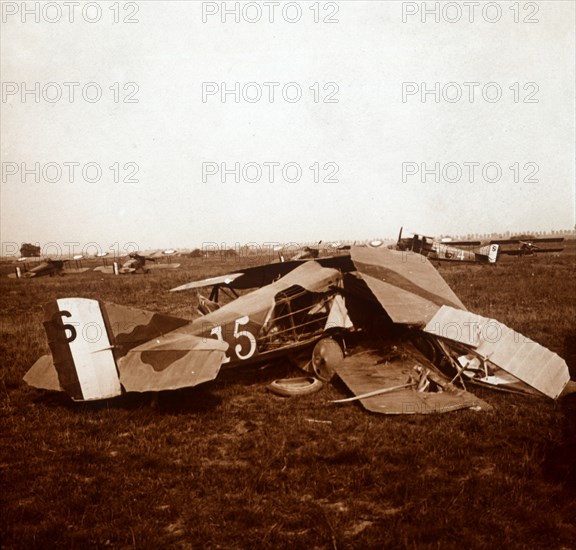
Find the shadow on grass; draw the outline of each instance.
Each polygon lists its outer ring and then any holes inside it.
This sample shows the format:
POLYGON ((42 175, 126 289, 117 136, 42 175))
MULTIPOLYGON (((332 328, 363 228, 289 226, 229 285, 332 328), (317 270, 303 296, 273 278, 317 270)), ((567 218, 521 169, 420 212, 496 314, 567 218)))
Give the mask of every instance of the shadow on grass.
POLYGON ((34 404, 38 404, 51 409, 64 409, 73 413, 95 412, 112 409, 128 411, 136 411, 140 409, 147 409, 156 410, 161 413, 176 414, 184 414, 194 412, 203 412, 213 409, 221 404, 222 400, 219 396, 214 395, 205 387, 158 392, 129 393, 113 398, 95 401, 83 402, 75 402, 62 392, 47 392, 36 395, 31 400, 34 404))
POLYGON ((146 392, 142 393, 130 392, 117 397, 101 400, 82 402, 75 402, 62 392, 45 391, 41 390, 30 397, 31 402, 54 410, 63 409, 72 412, 94 412, 112 409, 130 411, 136 411, 140 409, 150 409, 162 414, 175 415, 208 412, 222 405, 223 398, 217 394, 224 389, 238 387, 238 389, 249 386, 267 384, 278 378, 290 376, 301 376, 302 372, 287 361, 280 360, 273 363, 243 367, 221 371, 216 380, 196 387, 157 392, 146 392))
POLYGON ((565 359, 569 369, 571 379, 576 381, 576 331, 571 331, 573 332, 567 334, 564 339, 564 348, 565 350, 563 354, 564 359, 565 359))
POLYGON ((276 379, 288 376, 302 376, 303 372, 292 364, 288 359, 279 359, 272 362, 235 368, 227 370, 221 370, 213 385, 224 386, 235 385, 248 386, 258 384, 269 383, 276 379))
POLYGON ((576 496, 576 393, 565 396, 559 402, 563 412, 562 437, 561 442, 550 442, 545 448, 545 455, 543 463, 544 477, 555 483, 561 484, 563 488, 563 495, 568 501, 572 501, 576 496))

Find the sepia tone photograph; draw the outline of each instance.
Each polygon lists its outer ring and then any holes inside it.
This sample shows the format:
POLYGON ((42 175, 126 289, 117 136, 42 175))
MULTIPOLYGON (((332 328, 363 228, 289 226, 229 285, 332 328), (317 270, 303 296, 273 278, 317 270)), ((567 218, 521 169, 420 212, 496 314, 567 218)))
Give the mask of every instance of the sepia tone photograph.
POLYGON ((1 452, 0 541, 3 548, 359 549, 575 548, 576 529, 576 3, 569 0, 514 1, 280 0, 0 1, 0 166, 0 262, 1 452))

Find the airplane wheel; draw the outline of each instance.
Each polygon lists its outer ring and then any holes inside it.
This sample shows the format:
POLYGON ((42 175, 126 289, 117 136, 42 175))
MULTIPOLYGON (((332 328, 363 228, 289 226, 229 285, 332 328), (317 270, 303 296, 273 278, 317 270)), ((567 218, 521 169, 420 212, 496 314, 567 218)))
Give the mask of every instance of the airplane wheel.
POLYGON ((316 345, 312 353, 312 367, 314 372, 319 379, 325 382, 329 382, 333 377, 335 373, 334 369, 344 358, 344 354, 340 345, 333 338, 322 338, 316 345))
POLYGON ((297 378, 279 379, 268 385, 269 390, 278 395, 286 397, 305 395, 317 392, 323 387, 323 382, 312 377, 299 377, 297 378))

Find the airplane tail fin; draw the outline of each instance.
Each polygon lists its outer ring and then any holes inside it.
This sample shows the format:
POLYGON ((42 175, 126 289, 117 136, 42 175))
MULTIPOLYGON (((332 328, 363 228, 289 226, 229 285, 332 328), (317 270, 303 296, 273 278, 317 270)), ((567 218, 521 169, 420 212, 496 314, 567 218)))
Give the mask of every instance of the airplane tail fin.
MULTIPOLYGON (((72 399, 81 401, 113 397, 122 394, 112 345, 105 319, 105 313, 99 301, 79 298, 61 298, 46 305, 45 312, 44 325, 52 355, 53 365, 56 371, 60 386, 72 399)), ((37 363, 26 376, 26 381, 35 387, 34 367, 40 368, 37 363)))
POLYGON ((64 390, 75 402, 110 398, 120 395, 124 391, 156 391, 193 386, 215 378, 224 359, 228 344, 214 339, 202 338, 178 329, 191 323, 186 319, 84 298, 61 298, 46 304, 44 324, 52 357, 44 356, 33 365, 24 378, 30 386, 51 390, 64 390))
POLYGON ((495 263, 497 260, 497 258, 499 250, 499 245, 497 244, 490 244, 492 245, 487 245, 489 246, 488 259, 489 263, 495 263))
POLYGON ((482 247, 478 250, 478 254, 485 257, 489 263, 496 263, 499 251, 499 245, 493 243, 482 247))

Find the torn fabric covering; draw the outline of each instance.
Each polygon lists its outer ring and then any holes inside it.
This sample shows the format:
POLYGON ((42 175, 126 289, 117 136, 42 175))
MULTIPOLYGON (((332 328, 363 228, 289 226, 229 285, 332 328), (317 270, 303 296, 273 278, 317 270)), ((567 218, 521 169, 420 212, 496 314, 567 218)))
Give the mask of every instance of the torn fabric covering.
POLYGON ((223 325, 232 319, 248 315, 259 324, 263 324, 268 314, 275 304, 276 294, 296 285, 310 292, 323 293, 339 285, 342 277, 338 270, 323 267, 315 261, 307 261, 277 281, 240 297, 211 313, 209 321, 201 317, 194 320, 192 326, 193 332, 204 333, 209 327, 223 325))
POLYGON ((342 328, 349 329, 353 327, 353 324, 349 317, 344 300, 341 295, 337 294, 331 300, 330 309, 324 330, 328 330, 336 328, 342 328))
MULTIPOLYGON (((559 396, 570 379, 569 371, 566 363, 561 357, 535 342, 494 319, 484 317, 465 311, 443 306, 429 322, 424 330, 428 333, 449 341, 457 342, 473 349, 474 355, 505 371, 523 383, 554 399, 559 396)), ((481 381, 490 383, 490 377, 484 377, 481 381)), ((505 385, 499 378, 498 383, 501 387, 505 385)))
POLYGON ((380 390, 386 390, 382 393, 359 399, 364 408, 372 412, 384 414, 423 414, 440 413, 469 408, 491 410, 490 405, 465 390, 453 387, 447 379, 436 371, 431 364, 410 345, 402 343, 402 352, 409 350, 408 357, 386 361, 378 351, 369 351, 352 354, 333 368, 354 395, 359 396, 380 390), (428 380, 420 376, 416 366, 425 369, 429 369, 428 380), (422 382, 431 382, 423 387, 422 382))
POLYGON ((448 305, 465 311, 466 308, 437 271, 427 259, 420 255, 381 248, 353 247, 351 251, 351 257, 356 269, 376 299, 394 323, 424 326, 436 313, 442 305, 448 305))

